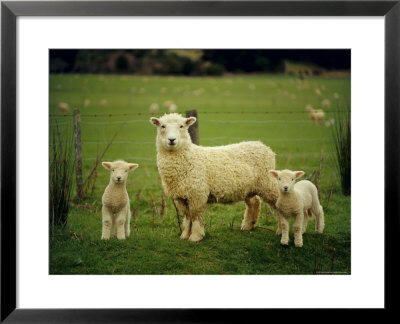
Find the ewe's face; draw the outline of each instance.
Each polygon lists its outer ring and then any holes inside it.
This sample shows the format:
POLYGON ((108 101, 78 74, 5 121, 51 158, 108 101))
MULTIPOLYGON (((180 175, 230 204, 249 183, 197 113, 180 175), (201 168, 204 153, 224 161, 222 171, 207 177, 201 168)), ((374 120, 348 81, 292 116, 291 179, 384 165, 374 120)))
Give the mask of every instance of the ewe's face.
POLYGON ((271 170, 270 173, 273 176, 277 179, 278 185, 280 191, 285 193, 292 192, 296 179, 301 177, 304 173, 303 171, 293 171, 287 170, 279 171, 271 170))
POLYGON ((113 162, 102 162, 102 164, 106 169, 110 170, 111 175, 111 179, 114 183, 119 184, 124 184, 126 181, 128 177, 129 172, 133 170, 138 167, 138 164, 127 163, 122 161, 117 161, 113 162))
POLYGON ((168 150, 173 151, 177 150, 185 144, 190 143, 190 137, 188 133, 188 128, 197 121, 195 117, 184 118, 179 115, 173 117, 172 119, 170 115, 167 115, 159 119, 153 117, 149 120, 153 124, 158 127, 158 143, 168 150))

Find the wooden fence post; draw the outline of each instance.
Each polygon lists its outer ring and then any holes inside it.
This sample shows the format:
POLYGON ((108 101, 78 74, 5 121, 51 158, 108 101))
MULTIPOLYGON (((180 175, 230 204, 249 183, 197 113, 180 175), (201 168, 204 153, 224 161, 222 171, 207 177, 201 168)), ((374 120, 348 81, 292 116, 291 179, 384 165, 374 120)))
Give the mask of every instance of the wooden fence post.
POLYGON ((75 158, 75 170, 76 176, 77 196, 78 200, 83 198, 83 189, 82 166, 82 155, 81 132, 81 118, 79 109, 74 109, 73 115, 74 127, 74 136, 75 158))
POLYGON ((197 112, 197 110, 187 110, 186 113, 186 117, 196 117, 197 120, 196 123, 189 127, 189 132, 191 139, 194 144, 199 145, 199 129, 198 131, 199 122, 197 112))

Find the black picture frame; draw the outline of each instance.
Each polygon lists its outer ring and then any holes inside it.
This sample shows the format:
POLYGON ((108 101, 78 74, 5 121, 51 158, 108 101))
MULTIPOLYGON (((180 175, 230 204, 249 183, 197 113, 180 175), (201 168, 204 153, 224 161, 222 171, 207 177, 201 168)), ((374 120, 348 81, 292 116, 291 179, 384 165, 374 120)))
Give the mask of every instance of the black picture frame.
MULTIPOLYGON (((385 310, 393 310, 395 306, 395 293, 399 282, 396 268, 393 259, 397 259, 396 242, 400 230, 399 213, 400 198, 399 191, 399 138, 400 116, 399 112, 400 94, 400 0, 390 1, 275 1, 269 0, 253 1, 184 1, 72 1, 1 1, 1 318, 1 322, 10 323, 92 323, 163 322, 232 322, 237 320, 239 315, 248 314, 249 318, 256 320, 265 310, 205 310, 129 309, 117 310, 105 309, 99 310, 79 309, 16 309, 16 302, 16 178, 16 45, 16 19, 20 16, 384 16, 385 22, 385 168, 384 176, 385 186, 384 216, 385 220, 385 310)), ((383 176, 382 170, 375 170, 371 165, 371 174, 365 176, 383 176)))

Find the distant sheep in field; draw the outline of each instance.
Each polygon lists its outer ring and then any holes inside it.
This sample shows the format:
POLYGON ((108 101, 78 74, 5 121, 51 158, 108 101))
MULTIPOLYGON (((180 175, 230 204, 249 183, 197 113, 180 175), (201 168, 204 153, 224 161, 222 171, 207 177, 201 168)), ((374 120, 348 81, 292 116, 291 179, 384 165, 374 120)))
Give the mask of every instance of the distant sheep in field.
POLYGON ((126 188, 126 181, 128 177, 128 173, 138 167, 138 164, 129 163, 118 160, 113 162, 102 162, 103 167, 110 171, 110 181, 102 197, 102 235, 100 239, 107 240, 114 236, 115 228, 117 232, 117 238, 120 240, 124 239, 130 235, 130 219, 131 215, 129 197, 126 188))
POLYGON ((323 122, 325 118, 325 114, 323 110, 321 109, 314 110, 311 105, 307 105, 306 108, 307 112, 308 111, 310 119, 316 123, 321 123, 323 122))
POLYGON ((69 105, 68 104, 64 102, 60 102, 57 107, 58 109, 59 110, 65 112, 69 111, 70 109, 69 105))
POLYGON ((106 99, 101 99, 100 102, 100 106, 102 107, 106 107, 108 103, 106 99))
POLYGON ((323 101, 322 99, 321 106, 324 107, 329 107, 330 105, 330 100, 328 99, 324 99, 323 101))
POLYGON ((304 175, 304 171, 299 171, 281 170, 283 171, 269 170, 270 174, 276 178, 279 189, 279 197, 276 204, 278 219, 278 226, 277 235, 281 234, 281 245, 289 245, 289 219, 292 217, 296 218, 293 225, 294 237, 294 243, 296 247, 303 247, 303 239, 302 235, 306 230, 308 221, 314 213, 316 217, 315 231, 318 233, 323 233, 324 227, 324 216, 323 209, 319 202, 317 189, 313 183, 307 180, 303 180, 295 183, 296 179, 304 175))
POLYGON ((335 121, 332 117, 331 119, 325 122, 325 126, 328 127, 333 126, 335 123, 335 121))
POLYGON ((176 112, 178 108, 176 104, 174 104, 174 103, 170 105, 168 109, 170 113, 172 113, 176 112))
POLYGON ((157 113, 159 109, 159 105, 156 103, 152 103, 149 108, 149 112, 152 113, 157 113))
POLYGON ((250 230, 255 227, 261 207, 259 195, 270 205, 274 206, 278 196, 277 183, 267 171, 275 168, 275 153, 261 142, 253 141, 215 147, 204 147, 193 144, 187 129, 197 121, 195 117, 184 118, 180 114, 172 113, 159 118, 152 117, 149 121, 157 127, 157 136, 156 140, 157 152, 157 164, 163 188, 167 196, 177 201, 178 208, 185 216, 183 224, 184 228, 180 238, 192 241, 199 241, 205 236, 203 216, 207 203, 232 203, 244 200, 246 208, 241 226, 241 230, 250 230))

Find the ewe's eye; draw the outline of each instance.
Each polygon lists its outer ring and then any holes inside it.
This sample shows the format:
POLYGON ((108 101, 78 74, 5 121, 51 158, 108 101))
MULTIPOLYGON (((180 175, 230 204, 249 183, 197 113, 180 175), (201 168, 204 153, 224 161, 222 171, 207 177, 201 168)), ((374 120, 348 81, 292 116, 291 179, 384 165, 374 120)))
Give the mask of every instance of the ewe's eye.
POLYGON ((290 179, 293 181, 294 181, 294 179, 290 179))
POLYGON ((181 125, 180 128, 183 128, 183 125, 181 125))
POLYGON ((165 128, 165 125, 160 126, 163 128, 165 128))
POLYGON ((112 169, 112 172, 114 172, 114 169, 112 169))
POLYGON ((282 178, 278 178, 279 182, 281 179, 282 178))
POLYGON ((125 170, 126 173, 128 170, 125 170))

